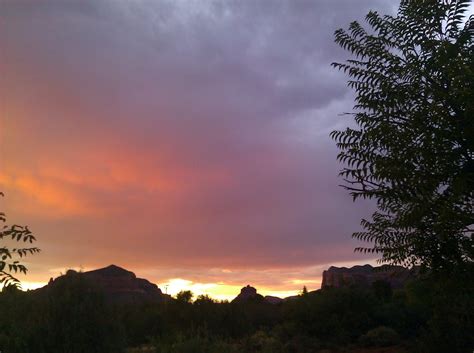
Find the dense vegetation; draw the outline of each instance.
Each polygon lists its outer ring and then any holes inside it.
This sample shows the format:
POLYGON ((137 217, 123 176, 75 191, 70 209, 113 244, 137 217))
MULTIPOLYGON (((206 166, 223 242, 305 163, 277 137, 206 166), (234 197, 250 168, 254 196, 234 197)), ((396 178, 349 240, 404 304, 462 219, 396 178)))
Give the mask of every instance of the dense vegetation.
POLYGON ((474 310, 472 300, 474 281, 471 274, 441 282, 437 278, 425 276, 410 283, 402 290, 392 290, 386 282, 377 282, 370 288, 330 288, 301 295, 296 299, 277 304, 266 303, 261 298, 237 303, 217 302, 206 296, 200 296, 194 302, 173 299, 159 303, 152 303, 112 305, 106 302, 101 292, 78 274, 76 278, 44 291, 24 292, 11 288, 0 293, 0 351, 10 353, 118 353, 134 347, 149 346, 150 352, 165 353, 208 353, 235 352, 310 353, 326 349, 337 352, 354 347, 397 345, 399 351, 428 352, 471 352, 474 347, 474 310))

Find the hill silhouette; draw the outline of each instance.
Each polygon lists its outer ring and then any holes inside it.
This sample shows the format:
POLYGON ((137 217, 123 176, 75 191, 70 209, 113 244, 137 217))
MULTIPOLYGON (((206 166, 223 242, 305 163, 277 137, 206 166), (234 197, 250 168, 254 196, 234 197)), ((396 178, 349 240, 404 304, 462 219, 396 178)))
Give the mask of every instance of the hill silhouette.
POLYGON ((164 294, 157 285, 145 279, 139 278, 132 272, 113 264, 106 267, 94 270, 83 272, 79 272, 72 270, 68 270, 66 274, 55 279, 51 279, 47 286, 43 287, 38 291, 46 291, 52 287, 59 285, 59 283, 71 281, 76 279, 76 277, 81 277, 86 280, 92 285, 98 287, 103 293, 107 301, 127 303, 153 301, 161 301, 171 298, 164 294))

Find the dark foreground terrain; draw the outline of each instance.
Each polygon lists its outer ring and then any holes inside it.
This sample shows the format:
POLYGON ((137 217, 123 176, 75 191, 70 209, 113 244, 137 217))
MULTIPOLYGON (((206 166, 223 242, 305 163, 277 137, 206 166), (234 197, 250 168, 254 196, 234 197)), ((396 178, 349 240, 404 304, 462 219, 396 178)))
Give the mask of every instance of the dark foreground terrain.
POLYGON ((330 353, 461 352, 471 353, 474 346, 473 272, 469 271, 449 278, 440 274, 405 276, 402 282, 388 279, 364 265, 352 270, 332 268, 326 273, 324 287, 320 290, 285 299, 261 296, 250 286, 244 287, 238 297, 231 302, 217 302, 206 296, 199 296, 194 301, 184 292, 176 299, 165 295, 154 285, 117 266, 110 266, 104 269, 82 273, 71 271, 49 283, 47 287, 34 291, 24 292, 9 287, 0 293, 0 351, 4 353, 110 353, 128 352, 183 353, 330 353))

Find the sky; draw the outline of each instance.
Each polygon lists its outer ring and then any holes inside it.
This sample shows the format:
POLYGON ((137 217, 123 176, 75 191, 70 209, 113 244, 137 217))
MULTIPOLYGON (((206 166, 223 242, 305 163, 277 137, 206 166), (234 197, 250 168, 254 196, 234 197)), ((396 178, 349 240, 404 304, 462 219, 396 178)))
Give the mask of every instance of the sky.
POLYGON ((352 110, 353 95, 346 85, 347 77, 331 68, 329 63, 349 59, 349 54, 335 45, 333 32, 355 20, 361 21, 370 9, 393 14, 395 2, 388 0, 259 0, 255 1, 133 0, 0 0, 0 188, 5 194, 0 206, 6 211, 9 223, 28 224, 43 252, 27 259, 29 274, 22 278, 25 288, 35 288, 71 268, 87 270, 117 264, 153 282, 172 295, 184 288, 223 299, 233 298, 247 283, 256 287, 260 293, 287 296, 298 292, 305 284, 310 290, 319 289, 322 271, 332 265, 347 265, 374 261, 355 252, 351 233, 360 229, 359 220, 372 214, 373 204, 353 201, 339 185, 337 150, 328 133, 353 123, 346 114, 352 110))

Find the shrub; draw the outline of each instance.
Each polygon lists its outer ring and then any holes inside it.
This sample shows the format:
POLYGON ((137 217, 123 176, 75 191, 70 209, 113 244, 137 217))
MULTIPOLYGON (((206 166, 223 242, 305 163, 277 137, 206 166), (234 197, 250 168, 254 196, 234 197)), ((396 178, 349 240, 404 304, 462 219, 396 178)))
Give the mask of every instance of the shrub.
POLYGON ((378 327, 370 330, 359 339, 360 343, 366 346, 372 346, 383 347, 393 345, 399 343, 400 340, 397 332, 391 328, 383 326, 378 327))

